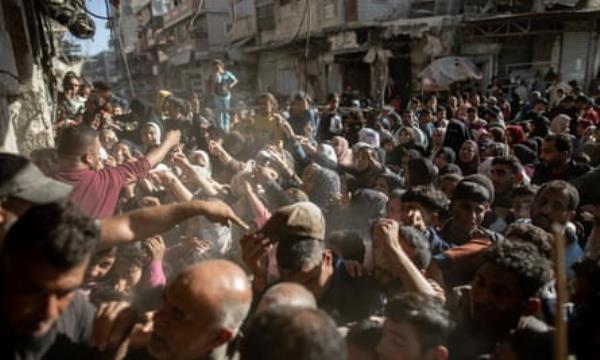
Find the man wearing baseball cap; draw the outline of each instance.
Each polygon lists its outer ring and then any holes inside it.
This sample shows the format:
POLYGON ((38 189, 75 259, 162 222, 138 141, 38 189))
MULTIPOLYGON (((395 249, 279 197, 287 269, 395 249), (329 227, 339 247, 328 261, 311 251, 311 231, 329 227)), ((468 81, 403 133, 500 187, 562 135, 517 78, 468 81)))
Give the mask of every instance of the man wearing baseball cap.
POLYGON ((70 194, 72 187, 66 184, 47 177, 31 162, 24 157, 12 154, 2 153, 0 156, 0 239, 2 239, 12 224, 32 206, 45 204, 58 201, 64 199, 70 194))
POLYGON ((340 324, 362 319, 382 309, 382 298, 373 279, 369 277, 353 277, 349 275, 341 259, 335 256, 325 245, 325 220, 321 211, 317 206, 309 202, 299 202, 277 210, 259 232, 245 237, 242 241, 244 260, 255 276, 254 290, 262 291, 266 285, 266 267, 261 260, 265 258, 268 249, 277 243, 276 256, 280 280, 302 284, 316 297, 319 307, 331 315, 340 324))

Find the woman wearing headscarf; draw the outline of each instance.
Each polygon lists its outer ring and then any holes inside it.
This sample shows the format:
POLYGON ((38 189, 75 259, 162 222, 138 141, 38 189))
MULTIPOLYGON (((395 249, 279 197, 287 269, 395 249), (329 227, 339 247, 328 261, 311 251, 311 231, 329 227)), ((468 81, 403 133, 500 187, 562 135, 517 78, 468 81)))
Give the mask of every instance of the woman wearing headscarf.
POLYGON ((405 127, 401 129, 400 129, 398 133, 398 142, 399 144, 407 149, 413 148, 416 143, 415 133, 415 129, 413 128, 405 127))
POLYGON ((323 156, 324 156, 333 162, 338 163, 338 158, 336 153, 334 149, 331 145, 327 144, 319 144, 317 148, 317 154, 323 156))
POLYGON ((460 149, 456 163, 460 168, 464 176, 466 176, 477 173, 480 163, 479 152, 478 147, 476 142, 472 140, 467 140, 461 145, 460 149))
POLYGON ((373 129, 369 128, 364 128, 360 130, 358 134, 358 138, 359 142, 363 142, 366 143, 375 148, 379 148, 380 146, 380 136, 378 132, 373 129))
POLYGON ((354 148, 353 151, 354 166, 345 170, 345 171, 353 177, 348 183, 348 188, 353 191, 359 188, 366 188, 370 183, 372 178, 384 172, 385 168, 379 152, 366 144, 357 143, 354 148))
POLYGON ((555 134, 569 133, 570 128, 571 118, 567 115, 563 114, 559 114, 553 118, 550 127, 551 132, 555 134))
POLYGON ((353 163, 353 159, 352 152, 349 146, 349 142, 345 138, 338 136, 333 137, 331 142, 336 154, 338 159, 338 163, 342 166, 351 166, 353 163))
POLYGON ((445 128, 435 128, 432 134, 430 145, 428 151, 429 156, 430 154, 430 158, 433 158, 437 152, 443 148, 445 133, 445 128))
POLYGON ((210 159, 208 153, 202 150, 197 150, 191 152, 189 156, 189 160, 194 167, 195 172, 199 175, 205 178, 210 178, 212 175, 212 171, 210 159))
POLYGON ((161 134, 162 132, 160 126, 156 123, 151 121, 144 123, 140 129, 140 139, 143 151, 145 152, 149 149, 153 147, 161 144, 161 134))
POLYGON ((520 144, 526 141, 526 137, 525 133, 520 125, 509 125, 506 129, 506 141, 509 146, 513 146, 517 144, 520 144))
POLYGON ((302 175, 303 189, 308 195, 311 201, 320 207, 323 211, 325 213, 332 211, 337 204, 341 193, 341 182, 337 173, 331 170, 325 168, 315 163, 312 163, 305 168, 302 175))

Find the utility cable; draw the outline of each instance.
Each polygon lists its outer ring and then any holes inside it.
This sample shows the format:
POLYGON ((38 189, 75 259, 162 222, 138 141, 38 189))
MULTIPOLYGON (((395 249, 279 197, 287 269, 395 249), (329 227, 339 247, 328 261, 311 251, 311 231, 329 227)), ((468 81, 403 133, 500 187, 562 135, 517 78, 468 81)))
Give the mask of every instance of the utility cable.
POLYGON ((95 13, 88 9, 85 3, 85 0, 80 0, 82 1, 75 0, 75 2, 79 4, 84 11, 84 12, 93 17, 97 19, 109 21, 114 19, 111 16, 110 18, 109 13, 107 8, 106 16, 103 16, 95 13))

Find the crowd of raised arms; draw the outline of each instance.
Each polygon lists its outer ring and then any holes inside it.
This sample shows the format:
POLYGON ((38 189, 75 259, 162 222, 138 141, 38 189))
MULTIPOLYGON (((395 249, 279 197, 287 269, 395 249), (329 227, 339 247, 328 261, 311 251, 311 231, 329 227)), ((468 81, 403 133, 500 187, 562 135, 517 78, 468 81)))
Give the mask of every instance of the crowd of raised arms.
POLYGON ((217 60, 213 80, 204 95, 159 91, 154 104, 117 97, 105 83, 88 84, 71 72, 65 75, 55 124, 56 148, 34 150, 30 157, 4 153, 0 157, 0 359, 148 359, 335 360, 552 359, 561 317, 565 319, 569 354, 581 359, 597 359, 600 352, 600 185, 600 116, 600 94, 584 92, 573 83, 554 82, 544 89, 523 89, 511 95, 494 85, 482 93, 470 90, 413 96, 404 103, 394 100, 380 110, 370 107, 351 90, 314 101, 301 92, 283 100, 268 92, 242 103, 231 94, 237 79, 217 60))

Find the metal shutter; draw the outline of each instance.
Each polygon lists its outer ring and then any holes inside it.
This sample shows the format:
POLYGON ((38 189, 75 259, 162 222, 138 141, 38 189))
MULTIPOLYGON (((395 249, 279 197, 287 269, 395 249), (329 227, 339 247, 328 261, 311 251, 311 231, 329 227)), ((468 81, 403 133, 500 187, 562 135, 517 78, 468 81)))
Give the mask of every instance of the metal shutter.
POLYGON ((561 68, 562 80, 566 81, 577 80, 579 84, 583 84, 585 79, 588 55, 590 44, 590 32, 567 32, 563 34, 561 60, 561 68))

